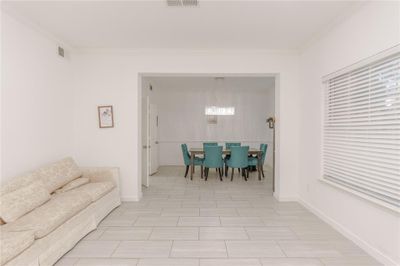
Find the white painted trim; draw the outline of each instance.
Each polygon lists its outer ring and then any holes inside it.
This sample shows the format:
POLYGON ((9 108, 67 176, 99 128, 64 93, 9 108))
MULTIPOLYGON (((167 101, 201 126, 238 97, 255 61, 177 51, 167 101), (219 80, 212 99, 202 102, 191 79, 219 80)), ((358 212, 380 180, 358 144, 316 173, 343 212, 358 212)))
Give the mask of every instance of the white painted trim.
POLYGON ((292 201, 296 202, 298 201, 298 197, 296 196, 280 196, 280 194, 276 192, 273 193, 274 198, 280 202, 294 202, 292 201))
POLYGON ((318 217, 325 222, 331 226, 347 238, 352 241, 371 256, 380 262, 385 265, 394 265, 392 266, 399 265, 395 261, 377 249, 366 242, 348 229, 312 205, 308 203, 299 197, 298 202, 301 204, 307 209, 318 217))
MULTIPOLYGON (((137 91, 138 95, 137 107, 138 113, 138 123, 137 127, 138 129, 138 140, 137 144, 138 152, 138 176, 141 177, 142 171, 142 157, 141 153, 142 145, 141 139, 142 115, 142 79, 145 77, 150 77, 154 76, 161 77, 219 77, 221 76, 228 77, 271 77, 275 78, 275 86, 274 90, 275 100, 275 117, 277 121, 280 121, 280 109, 282 108, 280 105, 280 94, 278 93, 280 90, 280 73, 273 73, 251 72, 247 73, 229 72, 210 72, 186 73, 178 72, 174 73, 164 72, 138 72, 138 87, 137 91)), ((275 153, 276 151, 276 165, 279 165, 280 159, 280 124, 279 122, 275 124, 275 131, 277 135, 276 142, 275 153)), ((277 173, 275 176, 275 190, 274 197, 278 198, 275 193, 281 191, 280 184, 280 171, 275 169, 277 173)), ((141 178, 138 178, 138 192, 141 193, 142 189, 142 183, 141 178)))
POLYGON ((362 199, 374 204, 383 209, 392 211, 399 215, 400 212, 400 208, 390 204, 384 202, 378 199, 372 197, 366 194, 362 193, 350 188, 331 181, 320 177, 319 181, 321 182, 329 185, 342 190, 346 192, 356 196, 362 198, 362 199))
POLYGON ((273 192, 273 196, 275 199, 279 201, 279 196, 278 192, 273 192))
POLYGON ((137 202, 141 200, 143 196, 142 192, 141 191, 139 196, 127 196, 121 197, 121 201, 126 202, 137 202))
POLYGON ((298 202, 298 197, 294 196, 292 196, 282 197, 278 195, 278 197, 276 197, 279 202, 298 202))

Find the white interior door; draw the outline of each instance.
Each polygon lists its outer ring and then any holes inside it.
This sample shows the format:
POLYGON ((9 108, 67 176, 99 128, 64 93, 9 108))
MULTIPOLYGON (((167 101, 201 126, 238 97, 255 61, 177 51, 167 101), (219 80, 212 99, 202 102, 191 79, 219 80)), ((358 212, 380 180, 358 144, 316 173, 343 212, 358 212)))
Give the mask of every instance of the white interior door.
POLYGON ((149 115, 149 125, 150 133, 149 137, 150 141, 149 145, 150 149, 150 175, 151 175, 157 172, 159 167, 158 162, 158 112, 157 105, 153 104, 150 104, 149 115))
POLYGON ((148 139, 149 131, 149 97, 146 97, 142 99, 142 151, 142 185, 148 187, 149 185, 149 148, 148 150, 149 142, 149 137, 148 139))

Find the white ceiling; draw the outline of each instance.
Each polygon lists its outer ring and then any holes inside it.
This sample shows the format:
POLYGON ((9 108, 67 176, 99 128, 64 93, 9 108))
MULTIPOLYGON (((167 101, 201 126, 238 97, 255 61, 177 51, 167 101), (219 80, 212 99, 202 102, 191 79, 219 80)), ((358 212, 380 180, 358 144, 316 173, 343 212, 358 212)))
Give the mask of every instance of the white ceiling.
POLYGON ((198 7, 167 7, 166 0, 160 1, 13 1, 3 2, 3 6, 8 12, 35 24, 43 29, 76 48, 93 48, 116 49, 122 48, 137 49, 273 49, 286 50, 297 49, 327 27, 339 17, 353 9, 358 4, 347 1, 234 1, 211 1, 199 0, 198 7))
POLYGON ((275 77, 225 77, 222 79, 216 79, 215 77, 203 76, 186 76, 176 77, 160 76, 158 77, 146 77, 145 80, 151 84, 154 90, 162 89, 175 90, 196 90, 219 89, 261 91, 267 90, 275 88, 275 77))

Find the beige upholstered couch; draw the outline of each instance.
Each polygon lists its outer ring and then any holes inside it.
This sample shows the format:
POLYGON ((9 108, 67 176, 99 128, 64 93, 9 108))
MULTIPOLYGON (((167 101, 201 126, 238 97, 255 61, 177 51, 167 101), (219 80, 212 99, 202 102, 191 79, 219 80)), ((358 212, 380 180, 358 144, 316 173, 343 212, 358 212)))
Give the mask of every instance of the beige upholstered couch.
POLYGON ((67 158, 60 161, 42 167, 37 170, 12 179, 0 187, 0 216, 2 224, 0 229, 1 237, 1 265, 11 266, 52 265, 88 233, 96 228, 99 223, 106 215, 120 204, 118 168, 79 168, 71 158, 67 158))

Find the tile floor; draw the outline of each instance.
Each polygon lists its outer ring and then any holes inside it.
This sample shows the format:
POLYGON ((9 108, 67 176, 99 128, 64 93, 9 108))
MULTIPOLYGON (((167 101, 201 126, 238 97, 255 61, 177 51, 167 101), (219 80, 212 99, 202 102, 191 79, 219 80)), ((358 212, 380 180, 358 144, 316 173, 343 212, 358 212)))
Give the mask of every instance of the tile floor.
POLYGON ((184 169, 180 167, 161 167, 159 173, 151 177, 151 186, 143 191, 143 199, 139 202, 125 202, 106 217, 97 230, 93 231, 82 240, 55 265, 61 266, 72 265, 113 265, 126 266, 130 265, 147 266, 151 265, 168 266, 172 265, 199 266, 249 266, 278 265, 283 266, 352 265, 367 266, 380 264, 355 245, 297 203, 291 202, 279 203, 272 197, 271 176, 268 172, 264 180, 258 181, 256 173, 251 174, 250 179, 247 183, 236 174, 233 182, 226 178, 222 183, 218 180, 215 173, 211 171, 207 182, 201 180, 197 170, 193 182, 183 177, 184 169))

